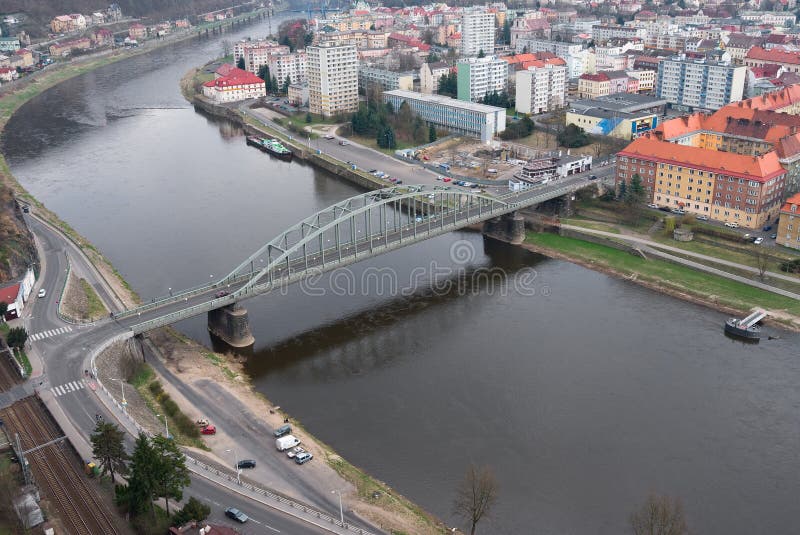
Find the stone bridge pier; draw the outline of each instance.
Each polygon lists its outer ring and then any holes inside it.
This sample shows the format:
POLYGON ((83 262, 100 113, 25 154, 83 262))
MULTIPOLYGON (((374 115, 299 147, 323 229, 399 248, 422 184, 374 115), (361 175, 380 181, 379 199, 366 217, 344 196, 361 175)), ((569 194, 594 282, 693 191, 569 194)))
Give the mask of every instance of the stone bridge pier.
POLYGON ((250 330, 248 314, 247 310, 237 303, 234 303, 218 309, 208 311, 208 328, 211 333, 233 347, 240 348, 250 346, 254 344, 254 338, 250 330))
POLYGON ((523 242, 525 238, 525 224, 524 217, 517 211, 484 221, 483 226, 483 234, 497 240, 513 244, 519 244, 523 242))

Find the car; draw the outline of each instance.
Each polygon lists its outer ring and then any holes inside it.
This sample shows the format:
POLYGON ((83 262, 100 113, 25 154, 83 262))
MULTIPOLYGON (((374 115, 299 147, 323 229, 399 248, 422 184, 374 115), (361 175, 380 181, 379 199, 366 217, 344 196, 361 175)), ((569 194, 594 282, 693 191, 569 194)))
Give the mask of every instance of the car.
POLYGON ((340 142, 339 140, 339 145, 344 146, 349 145, 349 141, 345 140, 341 140, 340 142))
POLYGON ((771 230, 772 228, 772 226, 771 225, 767 225, 763 227, 763 231, 766 232, 771 230))
POLYGON ((215 295, 216 298, 220 298, 229 295, 229 292, 224 290, 217 292, 215 295))
POLYGON ((598 177, 595 175, 590 175, 589 180, 596 180, 598 177))
POLYGON ((215 435, 217 431, 214 425, 208 425, 204 427, 203 427, 201 431, 201 434, 206 435, 215 435))
POLYGON ((685 211, 679 208, 673 208, 672 210, 671 208, 671 213, 680 215, 684 215, 685 213, 685 211))
POLYGON ((657 209, 659 208, 657 204, 653 203, 650 203, 646 205, 648 206, 646 207, 650 208, 657 209))
POLYGON ((237 469, 248 469, 255 468, 256 466, 256 461, 251 459, 244 459, 246 460, 242 460, 238 461, 237 465, 237 469))
POLYGON ((470 188, 475 189, 480 187, 480 185, 478 184, 472 183, 470 186, 470 188))
POLYGON ((39 298, 44 298, 46 295, 46 290, 43 288, 39 290, 38 295, 39 298))
POLYGON ((438 181, 442 181, 444 177, 440 175, 436 177, 437 182, 438 181))
POLYGON ((300 446, 298 446, 294 448, 287 451, 287 455, 289 458, 293 458, 302 453, 306 450, 300 446))
POLYGON ((739 227, 738 223, 734 222, 727 222, 724 224, 726 227, 733 228, 737 228, 739 227))
POLYGON ((331 134, 326 134, 323 139, 330 140, 334 139, 334 136, 331 134))
POLYGON ((709 219, 709 217, 705 215, 700 215, 696 216, 696 219, 702 221, 708 221, 709 219))
POLYGON ((309 452, 302 452, 297 455, 296 455, 294 459, 296 464, 301 465, 313 459, 313 455, 309 452))
POLYGON ((777 238, 777 233, 770 234, 770 239, 774 239, 773 240, 777 238))
POLYGON ((403 181, 398 179, 396 182, 396 184, 401 185, 399 184, 403 184, 403 181))
POLYGON ((764 239, 763 237, 758 237, 752 242, 756 245, 761 245, 759 244, 763 243, 764 239))
POLYGON ((22 209, 24 213, 29 213, 30 211, 29 207, 26 205, 25 207, 24 205, 22 209))
POLYGON ((452 178, 448 177, 443 177, 442 181, 446 183, 451 182, 452 180, 452 178))
POLYGON ((760 237, 754 236, 745 235, 745 239, 751 243, 755 243, 758 238, 760 237))
POLYGON ((346 164, 350 165, 354 165, 355 164, 351 161, 346 161, 346 164))
POLYGON ((209 420, 205 418, 201 418, 197 420, 196 419, 196 424, 202 427, 205 427, 209 425, 209 420))
POLYGON ((394 177, 388 177, 384 178, 386 179, 393 183, 396 183, 398 179, 394 177))
POLYGON ((225 515, 230 518, 240 523, 244 523, 248 521, 249 517, 247 515, 235 508, 227 508, 225 511, 225 515))
POLYGON ((292 428, 290 424, 287 423, 277 428, 273 433, 273 435, 277 438, 290 434, 292 432, 292 428))
POLYGON ((372 174, 376 174, 377 173, 377 169, 372 169, 368 171, 368 172, 372 174))

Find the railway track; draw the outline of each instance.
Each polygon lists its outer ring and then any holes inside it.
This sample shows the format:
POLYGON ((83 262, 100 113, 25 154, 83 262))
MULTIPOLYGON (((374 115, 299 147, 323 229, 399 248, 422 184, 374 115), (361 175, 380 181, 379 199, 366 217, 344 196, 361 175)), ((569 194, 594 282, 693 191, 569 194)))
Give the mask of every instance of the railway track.
MULTIPOLYGON (((74 535, 119 534, 106 507, 80 470, 72 451, 61 441, 26 455, 30 465, 31 471, 41 491, 50 498, 58 510, 61 519, 70 534, 74 535)), ((2 416, 12 441, 15 432, 19 434, 22 448, 26 450, 53 440, 61 436, 61 431, 38 399, 34 397, 28 397, 1 411, 2 416)))
POLYGON ((18 372, 14 367, 10 360, 9 352, 0 352, 0 392, 5 392, 22 382, 22 380, 18 372))

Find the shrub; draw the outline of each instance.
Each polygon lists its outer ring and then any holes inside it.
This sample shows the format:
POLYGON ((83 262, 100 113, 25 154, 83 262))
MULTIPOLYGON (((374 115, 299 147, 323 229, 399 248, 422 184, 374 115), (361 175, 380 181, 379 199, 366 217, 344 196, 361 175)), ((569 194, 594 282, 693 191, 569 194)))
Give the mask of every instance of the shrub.
POLYGON ((161 403, 163 409, 166 414, 172 417, 179 413, 179 408, 177 404, 171 399, 167 399, 161 403))
POLYGON ((200 501, 193 497, 190 497, 185 506, 175 514, 172 520, 172 526, 181 526, 191 521, 195 521, 199 522, 206 519, 210 515, 211 509, 208 505, 200 501))
POLYGON ((163 390, 163 389, 159 381, 155 380, 150 383, 148 388, 154 396, 158 396, 163 390))

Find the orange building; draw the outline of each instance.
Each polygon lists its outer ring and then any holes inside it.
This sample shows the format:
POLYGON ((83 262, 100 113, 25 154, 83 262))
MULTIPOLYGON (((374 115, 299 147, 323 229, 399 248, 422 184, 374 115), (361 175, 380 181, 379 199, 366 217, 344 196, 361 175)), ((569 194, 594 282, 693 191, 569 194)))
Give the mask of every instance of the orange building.
POLYGON ((800 249, 800 192, 788 198, 780 211, 780 218, 777 231, 776 243, 792 248, 800 249))

